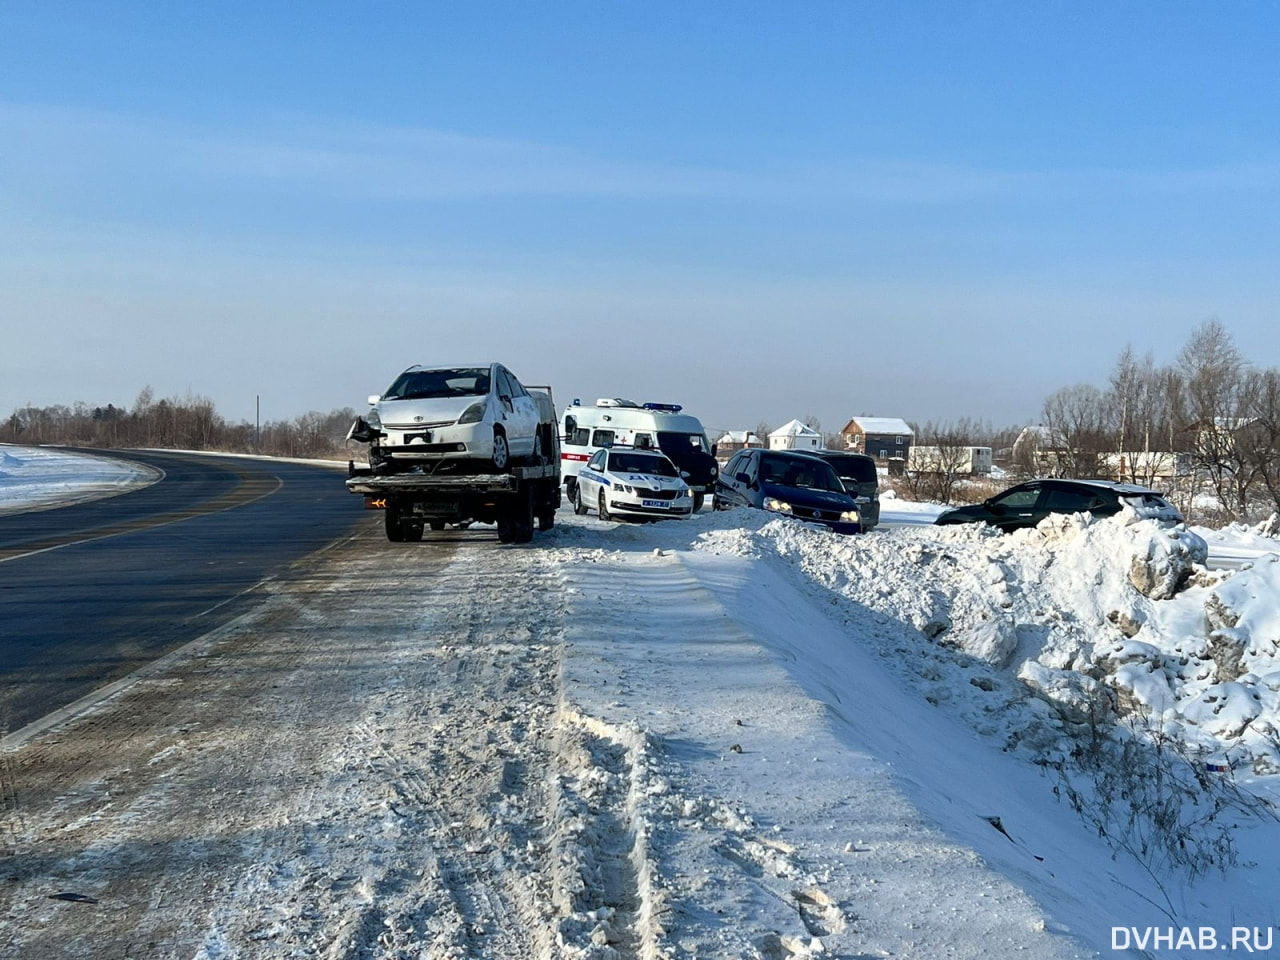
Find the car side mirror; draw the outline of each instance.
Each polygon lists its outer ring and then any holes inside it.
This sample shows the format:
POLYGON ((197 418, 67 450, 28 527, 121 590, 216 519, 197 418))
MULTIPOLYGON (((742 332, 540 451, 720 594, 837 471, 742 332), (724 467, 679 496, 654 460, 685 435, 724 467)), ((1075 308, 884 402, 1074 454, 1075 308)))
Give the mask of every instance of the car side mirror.
POLYGON ((381 399, 381 395, 370 395, 367 401, 370 406, 374 405, 378 403, 381 399))
POLYGON ((688 471, 681 470, 680 473, 681 478, 685 479, 689 478, 690 475, 688 471))
POLYGON ((992 513, 1000 515, 1006 512, 1006 508, 1003 504, 993 501, 987 501, 985 505, 992 513))
POLYGON ((751 479, 747 473, 737 473, 734 479, 739 483, 746 485, 751 485, 751 479))

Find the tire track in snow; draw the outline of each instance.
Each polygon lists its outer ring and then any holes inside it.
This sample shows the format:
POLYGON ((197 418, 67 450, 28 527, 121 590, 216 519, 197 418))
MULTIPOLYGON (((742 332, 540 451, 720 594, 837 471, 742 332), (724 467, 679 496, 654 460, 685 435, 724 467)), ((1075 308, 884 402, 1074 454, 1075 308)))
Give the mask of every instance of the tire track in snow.
POLYGON ((131 955, 141 949, 202 958, 278 956, 287 953, 332 957, 548 957, 557 955, 549 847, 551 734, 557 699, 561 626, 558 572, 531 549, 499 548, 483 538, 455 544, 392 545, 372 531, 329 554, 293 582, 276 586, 264 607, 225 630, 209 650, 121 693, 86 716, 33 740, 10 756, 28 817, 14 829, 15 855, 5 860, 0 888, 0 937, 26 958, 131 955), (99 898, 97 910, 47 900, 46 893, 66 887, 99 898))

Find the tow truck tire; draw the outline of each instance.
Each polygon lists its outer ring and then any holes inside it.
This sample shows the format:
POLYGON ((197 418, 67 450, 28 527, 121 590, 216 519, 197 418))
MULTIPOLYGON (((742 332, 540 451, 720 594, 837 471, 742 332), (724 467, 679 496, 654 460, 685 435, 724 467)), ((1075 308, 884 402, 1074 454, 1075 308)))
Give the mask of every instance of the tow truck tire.
POLYGON ((534 489, 532 484, 526 483, 521 492, 517 493, 514 504, 515 516, 514 520, 513 543, 527 543, 533 540, 535 519, 534 514, 534 489))
POLYGON ((404 542, 405 535, 400 506, 393 501, 389 501, 384 511, 384 525, 387 539, 392 542, 404 542))
POLYGON ((545 532, 553 529, 555 520, 555 515, 554 511, 544 511, 538 515, 538 531, 545 532))
POLYGON ((422 541, 424 534, 424 525, 420 522, 407 522, 403 524, 403 537, 406 542, 418 542, 422 541))
POLYGON ((611 521, 612 519, 607 507, 605 491, 601 488, 598 498, 598 515, 601 520, 607 522, 611 521))

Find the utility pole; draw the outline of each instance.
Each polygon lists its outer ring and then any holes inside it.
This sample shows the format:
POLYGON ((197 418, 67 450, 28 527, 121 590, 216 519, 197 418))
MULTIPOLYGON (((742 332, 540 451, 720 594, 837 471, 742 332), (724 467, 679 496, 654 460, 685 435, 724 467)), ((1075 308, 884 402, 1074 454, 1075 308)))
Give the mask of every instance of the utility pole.
POLYGON ((260 394, 255 396, 255 453, 260 453, 260 394))

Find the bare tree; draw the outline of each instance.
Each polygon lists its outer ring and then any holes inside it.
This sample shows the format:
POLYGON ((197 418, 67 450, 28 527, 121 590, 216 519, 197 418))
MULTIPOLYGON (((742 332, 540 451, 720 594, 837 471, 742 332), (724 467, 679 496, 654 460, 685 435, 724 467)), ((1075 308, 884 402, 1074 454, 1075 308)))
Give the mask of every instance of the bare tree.
POLYGON ((974 447, 975 424, 972 420, 963 419, 955 422, 937 423, 928 420, 922 427, 912 423, 915 439, 903 477, 906 485, 914 499, 950 504, 955 496, 958 483, 972 475, 972 451, 974 447))
POLYGON ((1180 352, 1177 365, 1182 385, 1178 398, 1180 422, 1192 438, 1191 451, 1199 472, 1206 478, 1224 511, 1233 518, 1243 518, 1247 511, 1250 485, 1256 477, 1237 437, 1240 430, 1248 424, 1249 392, 1253 388, 1251 379, 1246 376, 1248 367, 1226 328, 1216 318, 1204 322, 1193 333, 1180 352))
POLYGON ((1114 442, 1108 456, 1115 454, 1115 475, 1117 479, 1150 485, 1159 478, 1176 476, 1178 466, 1171 388, 1177 383, 1177 374, 1157 368, 1150 352, 1138 360, 1132 346, 1127 345, 1114 366, 1105 400, 1114 442))
POLYGON ((1047 433, 1048 457, 1047 466, 1053 475, 1077 478, 1091 478, 1099 475, 1107 442, 1107 408, 1102 390, 1088 384, 1080 384, 1057 390, 1044 403, 1044 423, 1047 433))
MULTIPOLYGON (((185 397, 155 399, 150 386, 143 389, 132 412, 111 403, 94 407, 80 401, 70 407, 59 405, 43 408, 28 406, 14 411, 0 426, 0 440, 27 444, 62 443, 107 447, 154 446, 257 452, 252 423, 229 424, 218 414, 212 399, 189 394, 185 397)), ((348 407, 325 414, 313 411, 291 420, 269 425, 260 452, 278 455, 324 457, 344 455, 346 432, 356 413, 348 407)))
POLYGON ((1272 368, 1255 375, 1247 395, 1247 409, 1251 423, 1238 436, 1238 440, 1257 480, 1267 494, 1267 509, 1274 513, 1280 512, 1280 371, 1272 368))

